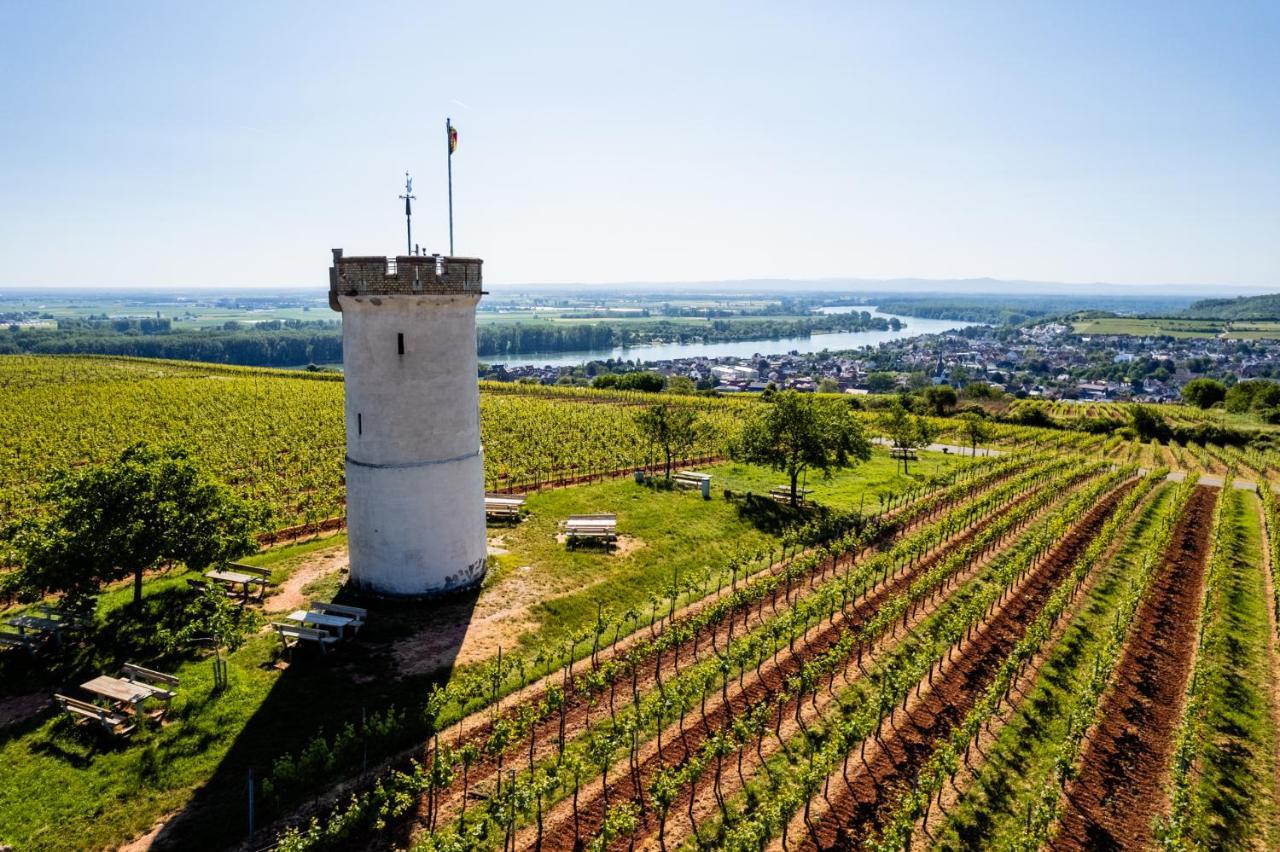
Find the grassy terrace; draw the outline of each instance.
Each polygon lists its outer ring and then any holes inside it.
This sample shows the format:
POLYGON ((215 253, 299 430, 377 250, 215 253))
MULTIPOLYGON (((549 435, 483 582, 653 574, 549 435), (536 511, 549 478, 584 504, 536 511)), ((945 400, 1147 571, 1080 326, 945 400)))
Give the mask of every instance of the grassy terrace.
POLYGON ((1054 748, 1062 739, 1072 698, 1088 679, 1095 654, 1131 576, 1137 571, 1160 516, 1168 510, 1172 489, 1166 484, 1145 505, 1117 556, 1103 570, 1085 602, 1055 646, 1028 695, 1023 697, 1016 713, 1000 730, 994 742, 985 748, 985 762, 941 828, 933 828, 937 848, 978 850, 1006 848, 1022 834, 1028 796, 1039 788, 1053 764, 1054 748))
MULTIPOLYGON (((173 622, 177 599, 187 594, 184 575, 157 576, 146 583, 145 613, 132 612, 126 587, 100 598, 97 635, 85 644, 34 661, 19 653, 0 654, 0 712, 19 720, 0 728, 0 842, 25 850, 112 847, 149 830, 162 815, 183 812, 160 836, 162 848, 207 848, 238 841, 247 831, 246 780, 249 769, 267 778, 278 755, 299 753, 322 729, 330 738, 344 726, 394 706, 410 713, 421 705, 431 683, 465 676, 469 667, 492 657, 498 649, 555 650, 595 622, 598 602, 617 614, 630 609, 646 613, 676 572, 692 577, 741 553, 778 548, 778 534, 790 511, 781 507, 746 512, 723 498, 723 489, 762 492, 783 482, 776 472, 729 463, 711 468, 716 477, 710 502, 694 492, 650 489, 622 479, 529 495, 530 518, 515 527, 490 526, 491 573, 480 593, 427 606, 377 606, 359 640, 324 660, 302 651, 288 667, 280 667, 275 637, 260 633, 230 656, 230 688, 215 694, 209 657, 197 650, 165 653, 158 634, 173 622), (113 672, 127 660, 174 672, 183 680, 168 724, 122 743, 108 741, 50 712, 48 697, 100 673, 113 672), (557 522, 570 513, 616 511, 622 540, 619 552, 569 551, 556 539, 557 522)), ((286 611, 311 596, 327 599, 344 577, 345 539, 339 536, 266 552, 250 560, 271 568, 282 591, 266 608, 286 611)), ((826 482, 811 476, 814 498, 835 508, 878 507, 877 497, 957 462, 956 457, 925 453, 907 481, 883 451, 877 451, 871 462, 826 482)), ((408 743, 369 735, 370 761, 408 743)), ((312 773, 310 794, 331 785, 345 773, 321 768, 312 773)), ((259 826, 273 815, 269 800, 259 804, 259 826)))

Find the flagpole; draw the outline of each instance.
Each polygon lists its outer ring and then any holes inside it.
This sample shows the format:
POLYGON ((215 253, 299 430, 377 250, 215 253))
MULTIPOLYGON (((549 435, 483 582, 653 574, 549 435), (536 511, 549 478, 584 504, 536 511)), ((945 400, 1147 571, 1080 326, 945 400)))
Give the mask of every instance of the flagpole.
POLYGON ((448 207, 449 229, 449 240, 450 256, 454 255, 454 239, 453 216, 452 193, 452 136, 451 119, 446 117, 446 145, 448 169, 448 207))

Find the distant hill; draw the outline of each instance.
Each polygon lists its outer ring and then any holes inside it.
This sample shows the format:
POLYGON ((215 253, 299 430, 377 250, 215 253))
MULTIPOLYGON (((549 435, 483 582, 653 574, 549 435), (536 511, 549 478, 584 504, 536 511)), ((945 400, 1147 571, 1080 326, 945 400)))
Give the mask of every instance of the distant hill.
POLYGON ((1208 299, 1195 302, 1188 308, 1181 312, 1180 316, 1191 318, 1206 318, 1230 320, 1271 320, 1280 319, 1280 294, 1265 295, 1218 299, 1208 299))

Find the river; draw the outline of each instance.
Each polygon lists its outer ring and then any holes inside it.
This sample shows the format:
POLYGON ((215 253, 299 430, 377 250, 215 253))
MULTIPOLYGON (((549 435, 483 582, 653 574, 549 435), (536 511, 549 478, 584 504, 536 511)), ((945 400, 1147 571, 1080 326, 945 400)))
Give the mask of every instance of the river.
POLYGON ((872 330, 812 334, 806 337, 791 337, 767 340, 753 340, 717 343, 673 343, 556 353, 524 353, 504 359, 494 356, 481 356, 480 361, 487 364, 504 364, 508 367, 529 366, 575 366, 589 361, 614 359, 656 361, 695 357, 719 358, 724 357, 748 358, 757 355, 770 356, 794 351, 808 353, 828 350, 848 350, 914 336, 939 333, 971 325, 967 322, 898 316, 881 312, 870 306, 836 306, 819 309, 824 313, 846 313, 865 310, 873 316, 888 319, 896 317, 904 326, 898 330, 872 330))

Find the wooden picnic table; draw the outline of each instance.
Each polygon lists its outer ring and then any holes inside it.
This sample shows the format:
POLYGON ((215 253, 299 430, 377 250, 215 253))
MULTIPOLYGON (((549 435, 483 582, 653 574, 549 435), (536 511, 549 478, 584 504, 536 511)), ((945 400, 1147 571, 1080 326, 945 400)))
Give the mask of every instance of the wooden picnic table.
POLYGON ((144 684, 104 675, 95 678, 81 685, 82 689, 94 694, 118 703, 131 705, 135 713, 140 715, 140 704, 155 692, 154 688, 144 684))
POLYGON ((203 575, 209 579, 229 586, 242 585, 243 589, 242 595, 247 599, 250 595, 250 587, 255 584, 265 587, 267 583, 266 577, 230 570, 210 570, 203 575))
POLYGON ((56 641, 61 642, 62 632, 67 623, 55 619, 28 614, 23 614, 7 619, 6 623, 17 628, 20 636, 25 637, 28 631, 34 632, 37 636, 52 635, 56 641))
POLYGON ((616 515, 588 515, 570 516, 565 522, 566 529, 616 529, 617 524, 616 515))
POLYGON ((354 618, 312 611, 297 610, 288 614, 287 619, 307 625, 313 625, 335 629, 340 639, 345 637, 345 628, 354 622, 354 618))

